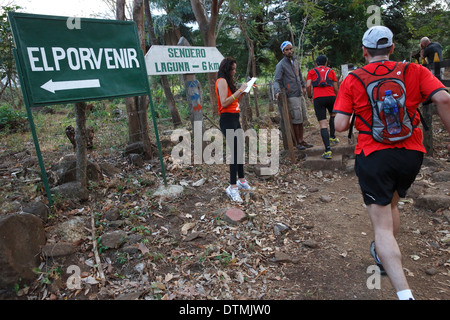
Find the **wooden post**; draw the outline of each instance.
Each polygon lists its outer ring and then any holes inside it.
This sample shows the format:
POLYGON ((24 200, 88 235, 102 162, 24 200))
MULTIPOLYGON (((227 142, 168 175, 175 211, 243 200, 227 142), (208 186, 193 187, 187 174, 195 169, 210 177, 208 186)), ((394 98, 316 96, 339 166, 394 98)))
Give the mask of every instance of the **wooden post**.
POLYGON ((249 109, 251 108, 250 105, 250 99, 248 96, 248 94, 244 95, 243 95, 239 102, 241 111, 240 110, 241 121, 241 125, 243 130, 245 131, 248 129, 249 109))
MULTIPOLYGON (((422 108, 423 121, 425 121, 428 127, 428 130, 423 130, 423 143, 425 148, 427 152, 427 156, 433 156, 434 151, 433 150, 433 114, 436 107, 432 102, 423 105, 422 108)), ((432 64, 430 69, 436 77, 440 80, 443 75, 441 75, 441 63, 438 61, 432 64)))
POLYGON ((423 119, 422 119, 426 124, 428 126, 428 130, 423 130, 423 143, 425 148, 427 152, 425 153, 429 156, 433 156, 433 127, 432 120, 433 110, 435 107, 433 103, 428 103, 430 104, 422 105, 422 111, 423 119))
POLYGON ((289 154, 292 162, 295 163, 294 145, 295 141, 289 109, 286 95, 283 88, 279 95, 279 106, 281 109, 281 116, 282 126, 284 133, 283 139, 285 139, 287 144, 289 154))
POLYGON ((274 110, 274 105, 273 101, 276 99, 274 99, 273 88, 273 82, 271 81, 269 81, 268 89, 269 101, 269 112, 273 112, 274 110))
MULTIPOLYGON (((195 128, 201 128, 202 132, 200 136, 203 136, 204 128, 203 119, 202 104, 201 87, 200 82, 196 79, 195 74, 184 74, 183 77, 184 82, 186 91, 187 100, 190 112, 190 119, 193 131, 194 132, 195 128), (198 121, 201 121, 201 126, 195 126, 194 123, 198 121)), ((183 37, 181 37, 177 45, 184 46, 191 46, 189 42, 183 37)))

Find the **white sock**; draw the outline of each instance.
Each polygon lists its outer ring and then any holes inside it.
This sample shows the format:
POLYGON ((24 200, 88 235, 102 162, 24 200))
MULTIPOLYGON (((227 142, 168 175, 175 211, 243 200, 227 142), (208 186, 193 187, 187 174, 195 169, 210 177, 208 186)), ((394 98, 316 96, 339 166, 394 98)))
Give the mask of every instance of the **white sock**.
POLYGON ((412 294, 411 290, 407 289, 405 290, 404 290, 397 292, 397 297, 398 295, 399 300, 415 300, 412 294))

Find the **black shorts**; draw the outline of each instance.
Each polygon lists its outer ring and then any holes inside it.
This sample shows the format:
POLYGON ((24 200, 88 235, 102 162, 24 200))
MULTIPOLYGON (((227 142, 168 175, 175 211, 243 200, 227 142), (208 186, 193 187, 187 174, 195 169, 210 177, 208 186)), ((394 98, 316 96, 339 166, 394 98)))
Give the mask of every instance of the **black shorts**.
POLYGON ((385 206, 391 203, 395 191, 397 191, 400 197, 405 197, 408 189, 411 186, 420 170, 423 159, 423 153, 418 151, 395 148, 393 149, 386 149, 373 152, 367 157, 362 153, 356 156, 355 167, 355 171, 358 178, 365 205, 376 204, 385 206))
POLYGON ((318 121, 325 120, 326 118, 326 111, 328 110, 329 114, 331 114, 332 113, 336 97, 337 96, 327 96, 325 97, 319 97, 314 99, 314 108, 316 117, 318 121))

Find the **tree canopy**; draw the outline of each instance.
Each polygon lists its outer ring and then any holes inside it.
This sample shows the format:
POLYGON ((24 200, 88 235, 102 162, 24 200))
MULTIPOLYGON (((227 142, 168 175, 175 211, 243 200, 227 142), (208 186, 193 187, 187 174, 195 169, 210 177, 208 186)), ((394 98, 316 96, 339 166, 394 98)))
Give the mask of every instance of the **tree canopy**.
MULTIPOLYGON (((237 76, 241 78, 255 72, 249 68, 254 60, 257 77, 273 77, 276 63, 283 57, 279 45, 285 40, 290 40, 296 48, 296 54, 304 71, 314 66, 315 57, 320 54, 325 54, 329 59, 329 64, 338 71, 341 64, 352 63, 359 65, 364 63, 361 50, 361 39, 373 14, 368 8, 373 5, 380 9, 379 23, 388 27, 393 31, 396 48, 391 59, 413 61, 412 52, 418 51, 420 38, 426 36, 442 45, 444 59, 450 56, 450 42, 448 28, 450 21, 449 2, 438 0, 254 0, 149 0, 153 17, 151 26, 159 44, 176 44, 182 35, 194 46, 215 45, 224 56, 233 56, 238 62, 239 66, 237 76)), ((9 26, 5 13, 13 8, 2 7, 0 61, 2 65, 3 78, 8 73, 10 78, 15 71, 10 49, 12 40, 9 34, 9 26)), ((147 43, 151 46, 151 41, 147 38, 147 43)), ((103 0, 110 2, 114 0, 103 0)))
MULTIPOLYGON (((271 76, 278 60, 283 57, 279 47, 282 41, 291 40, 297 49, 296 53, 305 69, 312 67, 315 57, 320 54, 326 54, 333 68, 348 63, 362 64, 364 62, 361 52, 361 38, 367 27, 367 22, 373 12, 368 11, 369 6, 376 5, 380 10, 380 24, 388 27, 393 31, 396 48, 392 60, 411 60, 411 53, 419 48, 419 40, 426 35, 433 41, 439 41, 444 49, 444 57, 448 56, 450 48, 449 37, 447 30, 450 18, 448 3, 437 0, 297 0, 288 1, 278 0, 245 1, 238 0, 220 1, 219 19, 216 24, 216 45, 224 56, 232 55, 238 62, 242 69, 238 71, 243 77, 248 59, 249 50, 246 35, 254 42, 254 52, 257 64, 257 73, 261 76, 271 76), (244 22, 245 32, 241 31, 244 22)), ((188 0, 174 2, 184 10, 170 12, 170 19, 175 19, 186 27, 184 36, 190 38, 193 45, 204 45, 199 29, 193 21, 188 0)), ((214 1, 198 0, 204 10, 209 11, 214 1)), ((162 1, 149 1, 160 5, 162 1)), ((161 19, 165 14, 169 14, 168 10, 161 14, 161 19)), ((158 23, 162 20, 155 19, 158 23)))

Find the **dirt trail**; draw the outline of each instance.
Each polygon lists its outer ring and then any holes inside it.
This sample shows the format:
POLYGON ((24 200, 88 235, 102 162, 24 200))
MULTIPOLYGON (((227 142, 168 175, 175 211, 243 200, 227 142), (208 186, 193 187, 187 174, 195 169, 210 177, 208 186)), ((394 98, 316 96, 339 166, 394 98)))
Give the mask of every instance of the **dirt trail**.
MULTIPOLYGON (((45 225, 48 238, 51 244, 66 241, 55 231, 61 223, 77 218, 85 221, 89 231, 92 212, 97 220, 95 233, 103 240, 118 230, 124 235, 115 248, 100 247, 100 256, 105 272, 106 282, 103 287, 99 282, 99 273, 93 260, 92 241, 89 235, 77 242, 77 253, 42 260, 47 282, 40 279, 10 299, 108 299, 227 300, 231 299, 262 300, 345 300, 378 299, 395 300, 396 296, 388 278, 383 275, 378 283, 369 268, 374 263, 368 249, 373 237, 371 226, 363 204, 355 174, 350 170, 311 170, 304 167, 305 161, 298 150, 296 163, 291 163, 287 156, 281 159, 280 172, 272 178, 257 177, 251 165, 246 166, 247 178, 255 190, 245 193, 242 206, 231 202, 224 193, 228 178, 228 165, 168 166, 169 183, 185 185, 184 193, 178 198, 165 200, 152 195, 159 184, 152 169, 131 167, 120 158, 113 164, 122 169, 122 175, 99 182, 91 190, 90 200, 86 203, 66 203, 57 207, 53 218, 45 225), (82 273, 82 288, 78 290, 67 288, 69 274, 64 271, 71 265, 79 266, 82 273), (247 215, 247 219, 236 224, 229 224, 219 213, 228 208, 238 208, 247 215), (110 208, 116 208, 120 214, 113 219, 108 217, 110 208), (287 226, 287 230, 277 231, 277 223, 287 226), (202 179, 206 181, 198 187, 192 184, 202 179)), ((450 231, 448 217, 442 212, 434 212, 414 207, 414 198, 406 198, 401 205, 401 229, 398 239, 408 280, 416 298, 426 300, 446 300, 450 298, 450 257, 448 235, 450 231)), ((317 146, 321 144, 313 127, 309 127, 307 138, 317 146)), ((437 136, 436 148, 441 153, 447 142, 437 136)), ((427 168, 423 168, 420 179, 429 179, 427 168)), ((447 169, 449 162, 441 157, 438 161, 447 169)), ((347 144, 345 134, 340 134, 341 144, 347 144)), ((13 160, 19 163, 24 162, 15 155, 13 160)))

